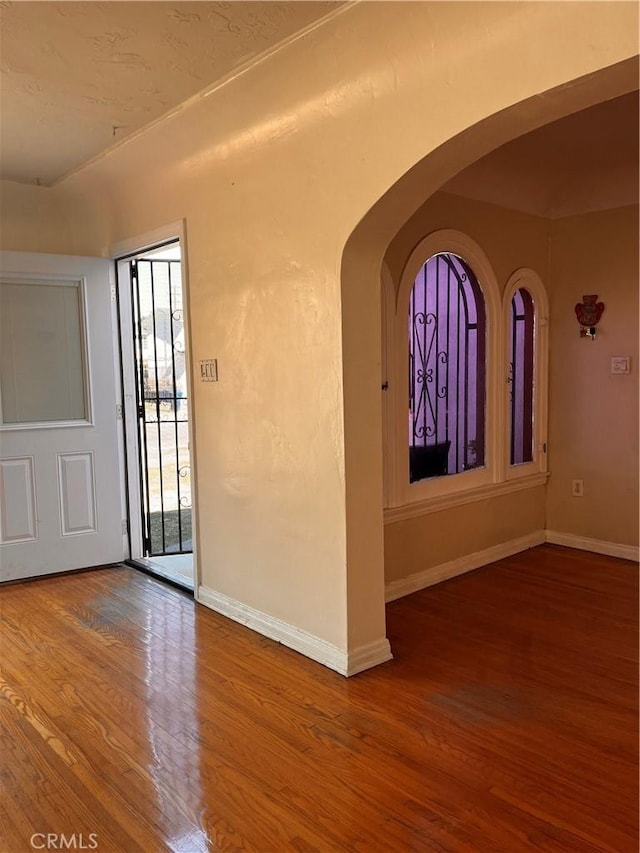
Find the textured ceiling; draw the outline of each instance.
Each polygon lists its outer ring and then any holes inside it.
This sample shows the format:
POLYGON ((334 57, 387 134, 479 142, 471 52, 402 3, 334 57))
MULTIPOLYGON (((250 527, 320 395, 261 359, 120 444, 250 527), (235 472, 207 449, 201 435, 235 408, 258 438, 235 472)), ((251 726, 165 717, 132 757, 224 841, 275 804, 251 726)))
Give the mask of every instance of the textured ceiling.
POLYGON ((633 93, 602 103, 550 124, 510 142, 470 166, 442 187, 443 191, 552 219, 638 203, 639 163, 638 129, 639 125, 638 92, 633 93))
POLYGON ((0 153, 1 177, 17 181, 48 185, 205 88, 210 86, 340 7, 340 2, 287 2, 0 2, 0 81, 2 132, 0 153))
MULTIPOLYGON (((0 85, 1 105, 0 174, 5 179, 49 185, 191 97, 219 82, 346 4, 335 2, 239 2, 156 2, 0 2, 0 85)), ((638 101, 636 93, 588 109, 512 141, 465 170, 443 187, 445 191, 552 218, 638 201, 638 101)))

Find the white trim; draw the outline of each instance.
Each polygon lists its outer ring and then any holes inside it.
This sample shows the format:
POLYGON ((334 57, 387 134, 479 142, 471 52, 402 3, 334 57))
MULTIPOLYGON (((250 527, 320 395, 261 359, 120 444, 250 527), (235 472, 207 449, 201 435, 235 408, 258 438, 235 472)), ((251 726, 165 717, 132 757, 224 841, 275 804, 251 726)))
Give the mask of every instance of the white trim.
POLYGON ((393 387, 396 374, 396 349, 394 329, 395 325, 395 290, 392 277, 387 264, 383 261, 381 271, 381 314, 382 368, 381 372, 382 386, 382 434, 384 451, 383 456, 383 492, 384 506, 396 506, 399 502, 397 495, 396 454, 389 449, 394 446, 395 437, 394 410, 393 405, 389 405, 389 395, 393 401, 393 392, 389 389, 393 387))
POLYGON ((464 233, 449 228, 429 233, 411 252, 401 273, 397 293, 387 266, 383 263, 381 277, 384 312, 382 359, 390 386, 383 396, 383 422, 385 523, 391 523, 545 484, 547 476, 548 363, 548 299, 542 279, 532 268, 519 268, 510 276, 502 296, 489 259, 478 244, 464 233), (408 467, 406 408, 404 401, 408 399, 406 326, 409 298, 416 276, 427 258, 441 251, 456 254, 465 259, 474 270, 483 293, 486 312, 486 371, 485 467, 446 477, 432 478, 410 484, 408 467), (533 296, 536 315, 535 344, 534 461, 513 467, 510 463, 509 419, 510 413, 506 383, 508 372, 510 307, 513 294, 520 287, 526 287, 533 296))
POLYGON ((105 256, 111 259, 120 260, 125 256, 132 255, 140 255, 159 244, 174 240, 180 240, 182 251, 185 238, 185 220, 181 219, 152 230, 141 235, 119 241, 103 251, 105 256))
MULTIPOLYGON (((122 349, 126 346, 130 348, 127 358, 130 366, 132 357, 132 334, 130 309, 130 299, 122 294, 123 285, 129 286, 128 263, 135 256, 141 255, 160 244, 176 240, 180 248, 181 275, 183 304, 187 393, 189 401, 189 413, 188 426, 191 472, 192 526, 194 589, 198 591, 201 574, 199 551, 198 479, 197 470, 196 414, 194 370, 195 360, 193 356, 191 329, 191 312, 186 219, 181 219, 140 235, 122 240, 104 250, 104 254, 119 265, 119 273, 122 349)), ((136 520, 140 515, 141 497, 136 478, 138 460, 136 451, 129 460, 130 474, 129 483, 122 487, 129 487, 129 520, 132 552, 130 558, 142 556, 142 531, 140 522, 136 520)), ((125 410, 123 419, 127 425, 123 453, 127 453, 137 445, 137 431, 129 427, 137 419, 132 388, 127 386, 127 376, 125 363, 125 410), (127 402, 127 391, 130 398, 127 402)))
POLYGON ((398 506, 463 492, 504 480, 502 460, 503 408, 498 379, 498 371, 502 350, 502 303, 496 275, 487 256, 479 244, 462 232, 451 229, 441 229, 431 233, 421 240, 410 254, 400 276, 390 349, 395 355, 394 372, 386 398, 386 404, 391 407, 392 415, 389 421, 394 433, 388 435, 388 452, 394 455, 393 471, 395 482, 389 492, 390 504, 398 506), (417 275, 428 259, 441 252, 452 253, 468 263, 476 276, 483 296, 486 316, 485 347, 486 380, 485 431, 485 461, 483 467, 447 477, 433 478, 410 484, 409 473, 407 401, 409 397, 408 372, 407 322, 410 296, 417 275))
POLYGON ((547 530, 540 530, 472 554, 466 555, 406 577, 387 583, 385 587, 385 601, 389 602, 489 564, 545 543, 583 550, 637 562, 640 558, 640 551, 638 547, 602 541, 570 534, 547 530))
POLYGON ((479 501, 496 498, 506 494, 537 487, 546 484, 549 475, 545 472, 540 472, 524 478, 510 480, 500 483, 491 484, 460 492, 435 497, 397 507, 385 508, 384 513, 384 524, 391 524, 436 512, 479 501))
POLYGON ((633 546, 593 539, 572 534, 549 530, 545 530, 546 542, 558 545, 592 552, 605 555, 637 562, 640 560, 640 550, 637 546, 633 546))
POLYGON ((0 432, 35 430, 49 429, 92 428, 95 426, 93 420, 75 420, 73 421, 41 421, 12 423, 0 423, 0 432))
POLYGON ((193 351, 191 317, 191 292, 188 253, 188 244, 186 220, 183 219, 169 227, 177 228, 181 257, 181 273, 183 308, 183 321, 187 393, 189 402, 188 423, 189 450, 191 473, 192 538, 194 589, 198 589, 201 578, 199 515, 198 476, 198 459, 196 433, 197 406, 196 395, 195 368, 196 360, 193 351))
POLYGON ((359 0, 348 0, 312 22, 301 29, 294 32, 272 46, 243 62, 229 72, 159 116, 143 125, 91 158, 51 181, 47 186, 54 187, 88 167, 102 160, 121 147, 162 123, 172 119, 229 84, 266 61, 276 54, 334 18, 343 14, 358 4, 359 0))
POLYGON ((389 602, 422 589, 449 579, 539 545, 543 544, 546 540, 544 531, 540 530, 468 555, 463 556, 404 578, 387 583, 385 589, 385 600, 389 602))
POLYGON ((113 262, 117 269, 120 340, 118 350, 121 361, 123 385, 120 398, 123 402, 123 415, 120 432, 122 441, 120 445, 122 478, 121 487, 125 504, 128 509, 129 536, 124 535, 130 550, 127 556, 131 559, 141 559, 143 555, 142 500, 140 485, 140 465, 137 406, 136 404, 134 338, 132 324, 131 283, 129 260, 113 262))
POLYGON ((219 613, 316 661, 342 674, 347 674, 347 655, 345 651, 301 629, 219 592, 201 585, 198 589, 198 601, 219 613))
POLYGON ((350 653, 297 627, 205 586, 199 586, 197 598, 198 602, 227 617, 306 656, 311 659, 345 676, 353 675, 392 658, 388 640, 382 639, 361 647, 350 653))
POLYGON ((382 638, 378 640, 359 647, 354 650, 347 653, 347 657, 348 661, 346 675, 352 676, 383 663, 387 662, 393 659, 390 644, 387 638, 382 638))
POLYGON ((126 559, 135 559, 142 556, 142 526, 138 451, 137 444, 137 412, 135 406, 133 335, 131 327, 131 296, 129 268, 128 263, 115 261, 110 266, 116 298, 112 305, 112 313, 114 317, 114 358, 118 392, 117 403, 122 405, 118 427, 118 447, 121 463, 121 491, 122 517, 128 527, 122 533, 126 559))

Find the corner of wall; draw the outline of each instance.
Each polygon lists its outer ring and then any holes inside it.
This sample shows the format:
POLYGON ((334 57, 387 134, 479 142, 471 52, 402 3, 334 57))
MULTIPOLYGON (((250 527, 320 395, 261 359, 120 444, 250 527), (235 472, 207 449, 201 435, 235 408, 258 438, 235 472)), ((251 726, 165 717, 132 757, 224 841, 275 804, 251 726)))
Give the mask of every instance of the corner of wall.
POLYGON ((351 676, 393 659, 389 643, 386 637, 350 650, 341 649, 308 632, 205 586, 199 586, 197 594, 198 602, 244 626, 289 648, 345 676, 351 676))

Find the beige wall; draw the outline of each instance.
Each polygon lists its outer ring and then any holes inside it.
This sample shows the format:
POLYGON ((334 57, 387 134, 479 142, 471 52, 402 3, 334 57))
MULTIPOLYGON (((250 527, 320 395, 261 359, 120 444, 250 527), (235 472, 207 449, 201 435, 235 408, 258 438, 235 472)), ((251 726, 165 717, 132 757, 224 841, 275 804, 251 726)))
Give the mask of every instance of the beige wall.
POLYGON ((99 255, 115 243, 183 218, 186 223, 193 359, 218 357, 220 383, 194 386, 201 583, 315 635, 341 649, 355 649, 385 637, 381 457, 379 273, 382 256, 395 232, 438 187, 468 163, 517 134, 635 86, 635 70, 627 61, 637 53, 635 3, 441 3, 359 3, 219 89, 194 101, 57 186, 56 214, 70 217, 65 235, 46 230, 41 242, 6 209, 3 247, 99 255))
POLYGON ((544 486, 535 488, 469 504, 411 519, 385 525, 385 576, 387 583, 402 579, 459 558, 476 553, 544 529, 545 509, 544 486))
MULTIPOLYGON (((467 86, 458 92, 452 84, 459 78, 453 70, 445 87, 423 77, 423 84, 399 121, 389 125, 401 130, 381 138, 391 141, 391 149, 426 146, 432 150, 391 186, 364 216, 350 236, 343 253, 341 275, 344 406, 348 576, 349 586, 356 577, 361 590, 380 565, 383 524, 381 507, 382 492, 380 379, 380 315, 377 289, 385 251, 405 222, 450 178, 483 155, 523 133, 566 115, 637 88, 637 59, 603 67, 600 73, 583 75, 568 86, 560 85, 541 96, 547 70, 559 71, 556 62, 573 64, 577 57, 567 55, 566 31, 582 40, 586 26, 596 25, 588 38, 603 39, 609 49, 623 38, 637 55, 637 7, 608 4, 533 3, 529 4, 491 4, 493 11, 522 12, 525 17, 510 21, 514 28, 490 27, 492 37, 500 40, 500 49, 494 45, 491 56, 503 67, 492 85, 467 54, 450 53, 442 59, 445 66, 461 60, 470 74, 467 86), (477 97, 505 96, 511 84, 528 86, 534 55, 540 60, 530 97, 494 113, 437 142, 433 139, 445 129, 456 111, 477 97), (613 9, 628 16, 629 30, 614 35, 610 28, 613 9), (560 17, 540 30, 540 16, 551 10, 560 17), (509 43, 501 40, 510 29, 509 43)), ((464 27, 467 11, 481 12, 489 8, 485 3, 466 4, 459 23, 464 27)), ((585 61, 591 50, 579 48, 580 62, 585 61)), ((373 132, 378 133, 387 126, 384 121, 373 132)), ((382 154, 387 165, 388 154, 382 154)))
POLYGON ((463 231, 479 243, 493 265, 501 290, 515 268, 527 265, 538 272, 546 286, 550 302, 550 387, 549 460, 551 475, 547 486, 385 525, 385 577, 387 582, 403 578, 449 561, 546 528, 557 532, 633 546, 638 544, 638 234, 638 208, 631 207, 551 221, 440 192, 427 202, 397 235, 384 258, 396 282, 408 254, 424 235, 443 226, 463 231), (585 292, 598 293, 606 306, 595 343, 580 337, 574 307, 585 292), (630 376, 611 376, 610 357, 630 354, 633 368, 630 376), (585 498, 571 498, 571 479, 584 479, 585 498))
POLYGON ((491 264, 502 294, 510 275, 519 268, 528 267, 536 271, 546 285, 547 280, 549 224, 546 219, 438 191, 411 217, 394 238, 388 249, 384 260, 394 281, 398 284, 403 267, 411 251, 427 234, 440 229, 452 229, 460 231, 473 239, 483 249, 491 264))
POLYGON ((72 251, 69 222, 64 202, 60 203, 60 193, 53 189, 16 183, 11 181, 2 181, 0 188, 0 241, 3 249, 30 252, 64 253, 72 251))
POLYGON ((551 474, 547 488, 547 527, 551 530, 624 545, 638 546, 638 404, 638 207, 624 208, 560 220, 552 223, 550 259, 550 314, 551 332, 549 461, 551 474), (584 295, 596 293, 606 306, 594 341, 580 337, 574 307, 584 295), (610 375, 611 356, 631 356, 630 375, 610 375), (571 479, 584 479, 584 498, 571 497, 571 479))

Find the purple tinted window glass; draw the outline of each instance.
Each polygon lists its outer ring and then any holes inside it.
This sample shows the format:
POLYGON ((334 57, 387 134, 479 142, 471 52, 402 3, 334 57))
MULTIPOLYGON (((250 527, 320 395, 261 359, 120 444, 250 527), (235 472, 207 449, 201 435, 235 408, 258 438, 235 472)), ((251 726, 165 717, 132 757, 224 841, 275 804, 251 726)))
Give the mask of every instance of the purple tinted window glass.
POLYGON ((530 293, 525 289, 519 289, 514 295, 511 303, 509 380, 510 386, 511 430, 510 459, 512 465, 522 464, 533 460, 533 408, 534 386, 534 304, 530 293))
POLYGON ((485 363, 486 329, 484 300, 477 279, 466 262, 453 254, 441 253, 430 258, 422 267, 415 280, 410 299, 409 318, 409 435, 410 481, 457 473, 484 466, 485 444, 484 433, 485 411, 485 363))

